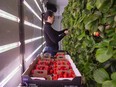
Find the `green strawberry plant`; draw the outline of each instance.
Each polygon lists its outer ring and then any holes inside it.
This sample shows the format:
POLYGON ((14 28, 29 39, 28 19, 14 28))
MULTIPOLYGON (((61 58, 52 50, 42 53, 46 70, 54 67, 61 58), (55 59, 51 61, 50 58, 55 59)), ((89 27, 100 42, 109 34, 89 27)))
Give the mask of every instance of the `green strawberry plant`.
POLYGON ((75 63, 81 72, 83 77, 83 83, 85 86, 86 87, 105 87, 109 82, 109 84, 113 84, 114 82, 109 76, 111 76, 115 71, 116 73, 116 0, 69 0, 68 5, 66 6, 64 11, 62 15, 63 15, 63 18, 62 23, 64 28, 69 28, 69 35, 63 41, 63 49, 69 51, 70 54, 75 63), (102 80, 106 82, 99 83, 95 78, 99 75, 96 75, 96 73, 100 68, 100 72, 103 72, 104 74, 104 70, 107 74, 106 76, 107 77, 103 76, 108 79, 102 80), (102 67, 102 71, 101 69, 102 67))

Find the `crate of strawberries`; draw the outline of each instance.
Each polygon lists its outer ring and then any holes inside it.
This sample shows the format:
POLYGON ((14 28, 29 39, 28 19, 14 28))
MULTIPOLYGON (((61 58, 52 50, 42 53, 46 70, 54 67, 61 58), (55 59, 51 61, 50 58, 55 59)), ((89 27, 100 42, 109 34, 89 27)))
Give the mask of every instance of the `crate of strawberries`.
POLYGON ((52 87, 50 86, 57 87, 80 87, 81 83, 81 75, 79 71, 76 67, 70 56, 70 55, 65 52, 59 52, 53 57, 52 57, 48 54, 41 56, 37 57, 25 72, 23 73, 22 78, 22 84, 24 85, 28 85, 33 84, 37 86, 38 87, 52 87))

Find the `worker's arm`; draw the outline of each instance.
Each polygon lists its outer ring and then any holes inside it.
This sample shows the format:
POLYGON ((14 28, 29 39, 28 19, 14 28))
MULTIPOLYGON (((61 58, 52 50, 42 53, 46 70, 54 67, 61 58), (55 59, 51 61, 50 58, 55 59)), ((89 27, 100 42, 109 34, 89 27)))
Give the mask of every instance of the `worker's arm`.
POLYGON ((67 34, 63 33, 60 35, 55 35, 55 34, 54 30, 50 27, 49 28, 45 30, 45 32, 48 36, 54 43, 57 43, 67 34))
POLYGON ((56 32, 57 32, 58 35, 63 34, 61 33, 65 33, 63 32, 69 29, 65 29, 60 31, 53 30, 56 32))

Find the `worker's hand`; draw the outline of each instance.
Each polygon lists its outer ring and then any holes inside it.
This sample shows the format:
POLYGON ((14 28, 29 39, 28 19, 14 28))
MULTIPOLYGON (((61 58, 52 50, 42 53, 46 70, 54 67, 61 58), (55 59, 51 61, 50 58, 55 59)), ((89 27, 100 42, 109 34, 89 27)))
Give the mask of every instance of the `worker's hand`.
POLYGON ((63 32, 67 35, 69 33, 68 30, 66 30, 63 32))

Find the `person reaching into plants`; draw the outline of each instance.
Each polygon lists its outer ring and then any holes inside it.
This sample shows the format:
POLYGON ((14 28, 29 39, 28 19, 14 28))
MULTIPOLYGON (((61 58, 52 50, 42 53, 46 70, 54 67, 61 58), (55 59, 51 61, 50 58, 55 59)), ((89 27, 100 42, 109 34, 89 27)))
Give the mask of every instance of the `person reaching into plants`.
POLYGON ((51 54, 51 56, 54 56, 55 55, 57 50, 59 50, 59 46, 58 43, 62 38, 68 34, 68 29, 60 30, 62 31, 57 31, 54 29, 53 29, 51 25, 54 23, 54 13, 52 11, 48 10, 47 12, 43 13, 43 19, 45 20, 44 31, 44 36, 46 43, 46 45, 44 49, 43 48, 43 53, 47 53, 46 52, 51 54))

